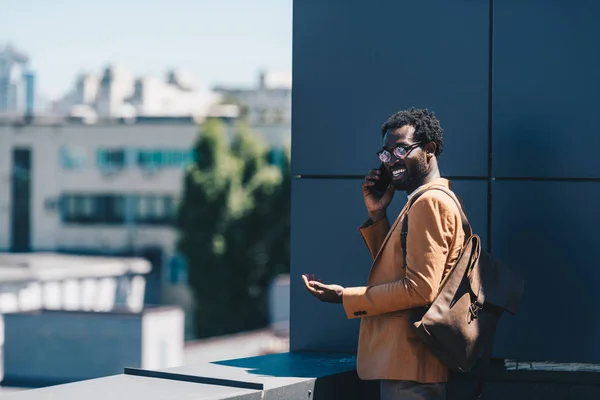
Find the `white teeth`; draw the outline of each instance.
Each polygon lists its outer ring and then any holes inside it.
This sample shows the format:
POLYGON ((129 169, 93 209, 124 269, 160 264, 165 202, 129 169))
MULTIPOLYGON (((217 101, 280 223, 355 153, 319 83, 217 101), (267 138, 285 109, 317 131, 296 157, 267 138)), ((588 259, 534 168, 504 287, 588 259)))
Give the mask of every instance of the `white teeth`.
POLYGON ((396 177, 405 172, 407 170, 404 168, 398 168, 400 169, 393 170, 392 173, 393 176, 396 177))

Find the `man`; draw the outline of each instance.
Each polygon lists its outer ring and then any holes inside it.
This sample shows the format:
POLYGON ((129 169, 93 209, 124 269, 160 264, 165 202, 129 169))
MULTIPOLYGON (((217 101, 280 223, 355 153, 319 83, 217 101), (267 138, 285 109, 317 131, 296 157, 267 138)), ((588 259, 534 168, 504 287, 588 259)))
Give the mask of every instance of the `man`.
POLYGON ((342 304, 348 318, 361 318, 357 363, 359 378, 367 380, 381 380, 381 400, 416 399, 430 400, 445 399, 448 371, 411 330, 410 310, 431 304, 435 298, 443 278, 456 261, 463 245, 464 237, 459 209, 451 197, 438 190, 430 190, 421 195, 408 210, 406 205, 391 227, 386 212, 396 190, 406 191, 410 200, 414 194, 436 185, 450 186, 450 181, 440 177, 438 158, 443 149, 443 131, 435 115, 427 110, 413 108, 393 114, 382 126, 383 148, 378 154, 385 167, 383 171, 371 170, 361 185, 369 219, 358 229, 374 259, 368 279, 368 286, 345 288, 341 286, 324 284, 312 275, 303 275, 304 284, 309 292, 322 301, 342 304), (406 238, 406 266, 402 255, 401 233, 404 216, 408 214, 408 234, 406 238), (388 173, 392 184, 380 196, 372 187, 388 173))

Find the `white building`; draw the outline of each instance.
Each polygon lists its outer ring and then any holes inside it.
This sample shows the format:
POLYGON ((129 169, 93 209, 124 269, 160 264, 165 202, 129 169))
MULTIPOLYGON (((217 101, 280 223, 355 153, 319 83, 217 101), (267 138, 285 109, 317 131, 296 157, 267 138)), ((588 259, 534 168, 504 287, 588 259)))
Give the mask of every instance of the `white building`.
MULTIPOLYGON (((26 254, 0 253, 0 314, 31 311, 43 309, 52 310, 91 311, 108 312, 116 308, 138 312, 142 310, 144 304, 145 276, 151 269, 150 262, 140 258, 94 257, 79 256, 51 253, 38 253, 26 254)), ((0 331, 0 347, 2 344, 1 329, 0 331)))
MULTIPOLYGON (((5 338, 6 319, 15 313, 25 313, 32 316, 37 315, 33 311, 45 310, 99 313, 110 315, 115 312, 139 313, 143 311, 145 286, 145 276, 151 269, 150 262, 140 258, 88 257, 49 253, 21 254, 0 253, 0 381, 5 370, 6 355, 5 338)), ((49 330, 31 320, 27 326, 12 330, 12 339, 25 338, 29 332, 36 331, 44 336, 42 347, 48 348, 48 335, 53 329, 49 330)), ((22 349, 18 349, 12 352, 22 354, 15 359, 36 364, 38 359, 22 349)))
POLYGON ((220 102, 222 96, 195 83, 190 74, 180 70, 169 71, 164 80, 151 76, 136 77, 127 69, 121 66, 109 65, 100 74, 86 73, 77 77, 74 87, 60 102, 58 112, 65 115, 84 117, 87 123, 92 123, 109 118, 133 118, 137 116, 184 117, 193 117, 196 121, 200 121, 210 114, 212 107, 220 102))
POLYGON ((27 56, 12 46, 8 45, 0 47, 0 114, 17 115, 22 115, 33 112, 35 91, 35 75, 29 69, 29 60, 27 56))
POLYGON ((182 265, 175 256, 176 230, 173 225, 178 199, 181 192, 185 167, 192 159, 194 142, 197 136, 197 126, 191 118, 142 118, 132 124, 103 122, 93 125, 64 122, 60 124, 0 125, 0 251, 57 251, 86 254, 137 255, 151 260, 153 265, 147 284, 147 303, 159 304, 162 284, 179 280, 178 273, 182 265))
POLYGON ((231 100, 241 105, 242 108, 241 113, 252 126, 260 127, 261 126, 290 126, 291 122, 291 96, 292 84, 291 73, 275 72, 260 72, 258 84, 255 88, 240 88, 218 87, 214 88, 215 91, 223 96, 223 101, 227 102, 231 100))
MULTIPOLYGON (((146 304, 176 304, 189 311, 193 304, 187 285, 187 266, 176 250, 177 231, 173 223, 182 188, 186 165, 194 158, 193 147, 198 134, 198 126, 192 117, 138 117, 134 120, 99 120, 92 124, 81 123, 69 118, 56 120, 37 118, 28 124, 13 119, 0 121, 0 251, 24 252, 55 251, 76 254, 131 256, 144 257, 152 262, 152 271, 146 278, 146 304)), ((272 146, 280 146, 289 142, 289 124, 284 129, 256 130, 272 146)))

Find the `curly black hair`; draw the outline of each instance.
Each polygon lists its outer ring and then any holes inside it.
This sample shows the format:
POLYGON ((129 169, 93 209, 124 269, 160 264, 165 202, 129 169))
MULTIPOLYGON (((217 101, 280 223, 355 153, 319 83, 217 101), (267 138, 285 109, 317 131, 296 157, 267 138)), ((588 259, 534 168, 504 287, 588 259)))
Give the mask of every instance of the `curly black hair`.
POLYGON ((442 153, 443 147, 443 130, 439 121, 432 112, 427 109, 418 109, 413 107, 407 110, 399 111, 389 117, 387 121, 381 126, 381 132, 383 137, 390 129, 393 130, 409 125, 415 127, 414 138, 416 142, 433 142, 437 145, 435 155, 438 156, 442 153))

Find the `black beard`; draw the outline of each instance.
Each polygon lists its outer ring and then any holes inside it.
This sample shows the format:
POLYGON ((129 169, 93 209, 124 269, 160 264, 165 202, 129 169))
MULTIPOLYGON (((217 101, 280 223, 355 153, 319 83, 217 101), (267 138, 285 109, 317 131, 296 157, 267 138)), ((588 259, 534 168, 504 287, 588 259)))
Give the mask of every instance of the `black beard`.
POLYGON ((396 191, 405 191, 407 187, 407 184, 410 179, 411 178, 408 178, 401 181, 393 181, 392 183, 396 191))
POLYGON ((395 190, 400 191, 408 191, 412 192, 421 185, 421 183, 427 174, 427 166, 423 164, 419 163, 414 166, 416 168, 412 171, 410 171, 407 166, 407 178, 401 181, 392 181, 395 190))

